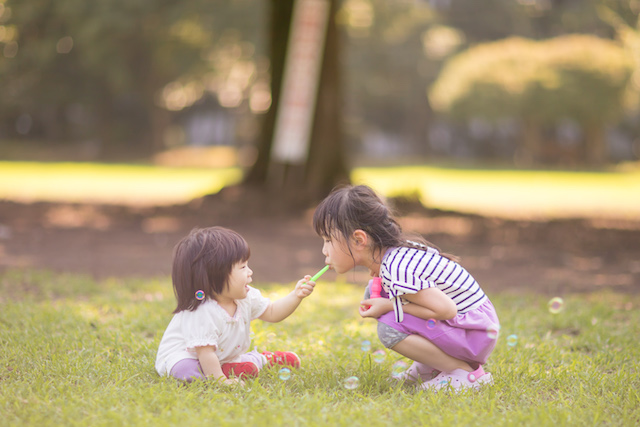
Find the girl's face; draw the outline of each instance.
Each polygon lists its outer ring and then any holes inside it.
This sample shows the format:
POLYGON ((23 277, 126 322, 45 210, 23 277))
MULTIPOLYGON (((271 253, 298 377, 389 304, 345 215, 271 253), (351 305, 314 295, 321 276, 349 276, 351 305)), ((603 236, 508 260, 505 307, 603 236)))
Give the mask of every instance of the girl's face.
POLYGON ((249 267, 247 261, 234 264, 228 282, 228 286, 220 295, 221 298, 234 300, 247 298, 246 297, 249 290, 248 284, 252 282, 252 271, 249 267))
POLYGON ((342 274, 354 268, 356 264, 353 254, 349 250, 348 243, 341 235, 339 238, 335 237, 325 237, 322 250, 323 255, 325 255, 325 263, 331 266, 331 268, 339 274, 342 274))

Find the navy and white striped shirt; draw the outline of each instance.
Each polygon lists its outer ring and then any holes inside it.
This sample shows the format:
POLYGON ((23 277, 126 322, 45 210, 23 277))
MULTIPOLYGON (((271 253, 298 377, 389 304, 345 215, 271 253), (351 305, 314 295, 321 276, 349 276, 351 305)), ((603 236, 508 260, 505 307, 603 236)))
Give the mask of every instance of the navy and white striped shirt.
POLYGON ((385 287, 389 293, 389 298, 394 301, 395 318, 397 322, 403 322, 402 295, 415 293, 425 288, 437 287, 453 300, 457 307, 458 314, 463 314, 483 304, 487 298, 477 282, 464 268, 457 263, 444 257, 434 248, 419 249, 406 247, 399 247, 388 250, 383 259, 380 269, 380 276, 385 287))

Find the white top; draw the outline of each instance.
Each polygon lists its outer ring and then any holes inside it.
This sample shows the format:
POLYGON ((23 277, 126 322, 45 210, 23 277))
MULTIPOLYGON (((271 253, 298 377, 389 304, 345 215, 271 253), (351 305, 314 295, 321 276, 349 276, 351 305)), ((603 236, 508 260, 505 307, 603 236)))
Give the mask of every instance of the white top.
POLYGON ((402 304, 405 303, 403 295, 408 294, 413 294, 425 288, 437 287, 453 300, 457 307, 458 314, 463 314, 480 306, 487 298, 480 286, 467 270, 457 263, 444 257, 434 248, 424 246, 424 249, 419 249, 404 247, 392 248, 386 252, 381 265, 380 274, 383 284, 394 304, 394 309, 397 322, 402 322, 403 318, 402 304))
POLYGON ((262 315, 270 303, 269 299, 262 296, 259 290, 249 286, 249 291, 246 298, 239 300, 235 300, 237 308, 233 318, 214 300, 209 298, 193 311, 184 310, 174 315, 161 340, 156 357, 155 368, 160 375, 169 375, 174 365, 182 359, 197 359, 195 347, 206 346, 213 346, 221 364, 238 361, 238 357, 250 349, 250 322, 262 315))

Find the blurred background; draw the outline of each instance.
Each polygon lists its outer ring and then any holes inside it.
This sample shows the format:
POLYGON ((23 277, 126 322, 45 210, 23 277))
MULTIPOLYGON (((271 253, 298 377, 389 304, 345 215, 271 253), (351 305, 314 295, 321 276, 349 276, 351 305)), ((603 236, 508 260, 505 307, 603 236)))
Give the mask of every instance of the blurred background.
MULTIPOLYGON (((637 161, 640 156, 639 124, 640 53, 639 0, 332 0, 331 26, 335 25, 336 42, 327 42, 325 58, 337 58, 335 91, 340 96, 334 104, 341 112, 339 140, 350 166, 365 162, 392 163, 485 164, 514 167, 590 168, 637 161)), ((76 0, 0 0, 0 159, 149 162, 173 165, 189 164, 254 166, 266 132, 267 113, 274 108, 274 70, 281 71, 273 34, 287 30, 292 0, 115 0, 91 2, 76 0), (194 157, 186 148, 223 147, 210 157, 201 150, 194 157)))
MULTIPOLYGON (((310 101, 314 120, 300 160, 272 156, 284 73, 295 0, 0 0, 0 268, 38 268, 85 272, 100 276, 169 274, 173 244, 193 227, 220 224, 239 230, 252 245, 252 261, 263 280, 285 281, 317 270, 323 263, 319 240, 310 226, 310 209, 339 182, 367 183, 386 196, 397 197, 404 228, 423 234, 448 251, 461 255, 476 277, 496 289, 591 290, 603 287, 637 290, 640 283, 640 0, 304 0, 328 9, 316 100, 310 101)), ((310 74, 301 71, 288 79, 300 85, 310 74)), ((311 14, 305 22, 310 29, 318 16, 311 14)))

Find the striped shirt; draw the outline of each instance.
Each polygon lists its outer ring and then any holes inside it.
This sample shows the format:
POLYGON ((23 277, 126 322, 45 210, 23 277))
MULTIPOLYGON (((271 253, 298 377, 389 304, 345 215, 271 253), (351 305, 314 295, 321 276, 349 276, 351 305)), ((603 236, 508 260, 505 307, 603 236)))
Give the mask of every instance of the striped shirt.
POLYGON ((383 284, 394 304, 395 318, 398 323, 403 321, 403 300, 402 295, 415 293, 423 289, 434 287, 438 288, 455 302, 459 315, 474 309, 484 303, 487 297, 475 279, 461 266, 457 263, 444 257, 434 248, 419 249, 406 247, 397 247, 387 251, 383 259, 380 269, 380 274, 383 284))

